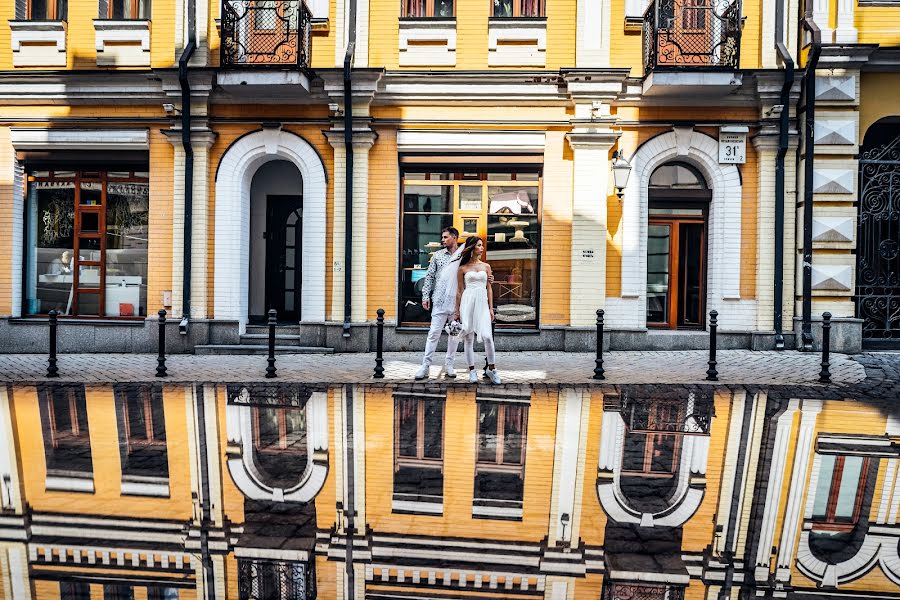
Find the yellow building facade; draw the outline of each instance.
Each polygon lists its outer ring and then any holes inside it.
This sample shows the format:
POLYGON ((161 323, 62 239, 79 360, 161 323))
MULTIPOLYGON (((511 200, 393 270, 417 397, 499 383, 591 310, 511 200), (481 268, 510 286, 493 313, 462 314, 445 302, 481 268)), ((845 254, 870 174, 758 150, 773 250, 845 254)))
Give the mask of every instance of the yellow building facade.
POLYGON ((898 412, 863 392, 852 398, 803 388, 755 390, 741 386, 535 386, 483 388, 247 383, 169 385, 61 383, 5 386, 0 395, 4 445, 0 554, 0 595, 4 600, 106 598, 547 598, 606 599, 651 598, 892 598, 898 596, 898 412))
POLYGON ((269 309, 276 308, 284 345, 351 351, 369 350, 369 328, 380 307, 386 312, 388 349, 417 349, 430 316, 422 304, 427 268, 445 226, 486 239, 501 349, 589 349, 597 309, 603 309, 611 348, 701 348, 710 310, 717 311, 721 337, 730 348, 816 347, 822 310, 832 312, 838 350, 891 342, 896 324, 893 234, 869 223, 894 222, 860 199, 859 190, 884 187, 859 165, 892 139, 893 8, 868 2, 820 2, 806 9, 789 0, 747 0, 697 5, 684 2, 500 0, 494 4, 465 0, 357 0, 353 3, 168 0, 16 0, 0 8, 1 225, 7 250, 0 259, 0 324, 18 352, 45 349, 41 325, 53 309, 68 323, 62 350, 150 351, 159 309, 180 322, 183 334, 170 340, 171 350, 222 353, 257 343, 269 309))

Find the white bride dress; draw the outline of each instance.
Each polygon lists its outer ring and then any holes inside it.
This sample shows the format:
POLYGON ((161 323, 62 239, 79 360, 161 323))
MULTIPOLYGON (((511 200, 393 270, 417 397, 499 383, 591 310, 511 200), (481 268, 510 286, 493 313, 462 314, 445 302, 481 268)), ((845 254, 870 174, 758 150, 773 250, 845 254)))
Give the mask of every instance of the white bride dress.
POLYGON ((464 337, 472 333, 476 335, 478 340, 492 339, 492 324, 487 292, 488 275, 486 271, 469 271, 464 274, 465 287, 460 300, 460 307, 459 311, 462 328, 459 337, 464 337))

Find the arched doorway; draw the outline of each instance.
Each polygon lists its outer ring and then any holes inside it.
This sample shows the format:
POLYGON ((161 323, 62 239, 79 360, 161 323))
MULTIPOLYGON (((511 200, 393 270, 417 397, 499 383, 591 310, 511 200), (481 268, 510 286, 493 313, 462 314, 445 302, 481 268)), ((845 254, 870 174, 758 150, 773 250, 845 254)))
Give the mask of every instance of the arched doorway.
POLYGON ((649 200, 647 250, 647 327, 671 329, 703 329, 705 321, 707 234, 708 209, 712 194, 704 178, 696 168, 684 162, 669 162, 658 167, 650 176, 648 194, 649 200))
POLYGON ((303 188, 301 174, 294 164, 285 160, 273 160, 261 166, 253 176, 250 193, 250 209, 249 322, 265 322, 268 309, 274 308, 278 314, 279 321, 298 323, 301 317, 300 305, 302 272, 302 234, 303 188))
POLYGON ((866 133, 859 160, 859 180, 856 303, 857 317, 863 320, 863 342, 865 347, 900 347, 900 118, 889 118, 877 122, 866 133))

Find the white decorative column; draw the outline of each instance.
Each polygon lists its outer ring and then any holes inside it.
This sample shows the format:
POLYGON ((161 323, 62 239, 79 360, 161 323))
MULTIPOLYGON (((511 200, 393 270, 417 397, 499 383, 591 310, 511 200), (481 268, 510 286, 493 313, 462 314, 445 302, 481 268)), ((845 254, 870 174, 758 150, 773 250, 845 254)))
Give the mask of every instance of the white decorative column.
POLYGON ((590 408, 590 392, 572 388, 566 388, 560 391, 557 408, 557 426, 548 541, 550 546, 561 545, 577 545, 580 525, 580 500, 584 475, 584 457, 590 408))
POLYGON ((574 154, 573 207, 571 242, 571 267, 570 322, 572 326, 590 326, 595 323, 595 311, 605 306, 606 289, 607 204, 609 189, 610 151, 620 135, 607 127, 590 128, 577 128, 566 136, 574 154))
POLYGON ((830 0, 813 0, 813 19, 820 29, 821 33, 821 42, 825 44, 833 43, 833 31, 829 26, 830 0))
POLYGON ((774 538, 778 509, 780 503, 782 486, 785 474, 790 438, 794 416, 799 407, 799 400, 792 399, 777 420, 775 438, 771 452, 771 456, 764 508, 757 549, 754 577, 757 582, 764 583, 769 581, 771 549, 774 538))
POLYGON ((775 210, 776 206, 775 187, 776 183, 775 164, 779 142, 778 131, 764 131, 752 139, 757 153, 758 175, 757 208, 757 230, 756 281, 757 308, 756 329, 760 331, 769 331, 774 329, 774 254, 773 233, 775 229, 775 210))
POLYGON ((837 21, 837 26, 835 32, 835 42, 839 44, 853 44, 857 43, 858 37, 858 33, 854 23, 854 12, 856 0, 838 0, 837 21))
MULTIPOLYGON (((368 206, 368 156, 377 134, 367 129, 354 131, 353 140, 352 258, 352 273, 351 322, 365 322, 367 318, 367 300, 368 206)), ((347 267, 345 254, 346 232, 346 159, 343 129, 332 129, 325 134, 334 150, 333 225, 333 263, 331 321, 344 321, 344 285, 347 267)))
MULTIPOLYGON (((786 582, 790 581, 791 569, 795 554, 797 540, 799 536, 803 506, 802 502, 806 487, 815 434, 815 428, 817 417, 822 407, 822 400, 804 400, 801 409, 801 419, 797 438, 787 503, 781 529, 782 533, 778 551, 776 581, 786 582)), ((810 488, 810 494, 815 492, 810 488)))

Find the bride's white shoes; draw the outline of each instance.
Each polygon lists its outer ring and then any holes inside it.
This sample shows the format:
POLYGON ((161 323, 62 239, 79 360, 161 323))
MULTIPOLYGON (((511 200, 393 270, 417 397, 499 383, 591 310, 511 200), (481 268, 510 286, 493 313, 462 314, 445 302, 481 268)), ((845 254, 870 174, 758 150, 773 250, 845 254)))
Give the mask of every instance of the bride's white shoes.
POLYGON ((485 372, 487 376, 494 385, 501 385, 502 381, 497 372, 496 369, 486 369, 485 372))
POLYGON ((456 378, 456 372, 453 364, 448 362, 445 365, 444 371, 447 378, 456 378))
POLYGON ((478 378, 477 374, 475 370, 469 370, 469 382, 472 383, 478 383, 478 378))
POLYGON ((428 378, 430 365, 422 364, 416 372, 414 376, 415 380, 422 380, 428 378))

